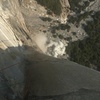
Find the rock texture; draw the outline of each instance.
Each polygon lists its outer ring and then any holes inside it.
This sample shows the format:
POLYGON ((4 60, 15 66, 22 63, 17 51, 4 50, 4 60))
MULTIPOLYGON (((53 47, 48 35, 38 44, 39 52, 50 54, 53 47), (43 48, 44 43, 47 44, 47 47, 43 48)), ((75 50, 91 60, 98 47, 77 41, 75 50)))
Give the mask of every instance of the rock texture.
POLYGON ((77 64, 77 63, 72 62, 67 60, 61 59, 56 59, 52 57, 47 56, 43 54, 35 53, 34 55, 30 54, 26 57, 26 67, 27 75, 26 73, 27 78, 27 82, 30 82, 29 85, 27 83, 26 86, 29 86, 30 84, 30 88, 29 91, 34 94, 32 95, 44 96, 55 95, 59 95, 67 93, 74 92, 81 89, 95 90, 100 91, 99 86, 100 80, 99 82, 100 75, 99 75, 100 73, 91 69, 85 67, 77 64), (34 57, 35 55, 35 59, 34 57), (32 74, 33 73, 35 74, 32 74))
MULTIPOLYGON (((0 0, 0 99, 5 100, 45 100, 76 100, 74 99, 81 100, 99 100, 100 96, 100 72, 85 67, 65 59, 60 59, 62 58, 68 58, 65 56, 68 56, 63 52, 65 51, 65 47, 70 40, 70 38, 68 41, 68 36, 72 37, 73 42, 75 39, 71 33, 73 32, 72 29, 76 29, 73 24, 69 23, 65 24, 61 24, 60 21, 59 17, 55 13, 50 11, 51 14, 48 14, 49 9, 45 7, 37 0, 0 0), (71 31, 70 29, 71 26, 71 31), (56 57, 58 58, 53 58, 56 57)), ((76 39, 76 40, 82 37, 83 39, 83 35, 76 39)), ((53 4, 53 2, 50 3, 53 4)), ((93 7, 95 6, 90 6, 93 7)))
POLYGON ((61 22, 62 24, 66 24, 67 22, 67 18, 70 12, 70 5, 68 0, 60 0, 61 6, 61 12, 62 10, 61 15, 61 22))

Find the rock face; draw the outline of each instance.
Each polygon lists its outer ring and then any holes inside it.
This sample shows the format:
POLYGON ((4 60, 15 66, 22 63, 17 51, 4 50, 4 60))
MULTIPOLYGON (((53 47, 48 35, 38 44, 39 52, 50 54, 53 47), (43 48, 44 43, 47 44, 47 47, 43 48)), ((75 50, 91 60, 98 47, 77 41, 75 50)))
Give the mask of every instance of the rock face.
POLYGON ((35 53, 33 57, 32 54, 30 54, 26 57, 26 62, 25 67, 27 72, 26 74, 27 78, 26 80, 27 82, 25 86, 26 86, 26 89, 24 90, 27 90, 27 86, 29 86, 28 90, 30 91, 30 97, 31 95, 36 96, 52 96, 65 94, 78 91, 78 90, 82 89, 91 90, 95 90, 99 92, 100 90, 100 82, 99 77, 100 79, 100 73, 96 71, 85 67, 77 64, 77 63, 72 62, 67 60, 61 59, 56 59, 52 57, 47 56, 43 54, 35 53), (34 57, 35 55, 35 59, 34 57), (33 73, 35 74, 32 74, 33 73))
POLYGON ((61 15, 61 22, 62 24, 66 24, 67 22, 67 18, 70 12, 70 5, 68 0, 60 0, 61 6, 61 12, 62 10, 61 15))
MULTIPOLYGON (((90 69, 65 59, 61 59, 65 53, 65 47, 69 41, 67 40, 66 40, 69 33, 67 33, 69 26, 68 24, 61 24, 58 15, 52 14, 54 13, 50 11, 51 14, 48 14, 49 9, 44 7, 38 0, 0 0, 0 100, 23 100, 21 99, 28 100, 76 100, 74 99, 81 100, 99 100, 100 96, 100 72, 90 69), (63 33, 64 37, 63 39, 61 33, 63 33)), ((65 10, 68 8, 64 6, 69 6, 68 1, 68 0, 59 0, 59 5, 61 1, 62 9, 64 9, 65 10)), ((62 13, 60 13, 62 16, 63 10, 62 11, 62 13)), ((65 17, 64 21, 64 23, 66 19, 65 17)), ((63 15, 66 16, 68 15, 63 15)))

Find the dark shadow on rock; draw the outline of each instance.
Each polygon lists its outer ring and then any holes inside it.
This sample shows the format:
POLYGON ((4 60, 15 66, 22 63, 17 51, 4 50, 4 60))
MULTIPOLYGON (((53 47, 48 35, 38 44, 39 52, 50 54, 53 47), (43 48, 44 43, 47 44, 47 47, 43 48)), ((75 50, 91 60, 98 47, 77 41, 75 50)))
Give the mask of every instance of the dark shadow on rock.
MULTIPOLYGON (((49 99, 54 100, 73 100, 74 97, 74 99, 83 100, 82 98, 84 98, 84 100, 87 100, 87 98, 93 100, 99 100, 100 96, 100 74, 98 71, 92 70, 90 69, 75 63, 64 59, 59 59, 52 57, 46 55, 40 52, 35 51, 32 47, 26 46, 22 47, 10 47, 7 49, 6 50, 0 49, 0 55, 3 53, 3 55, 2 57, 0 56, 0 71, 3 72, 4 76, 9 83, 9 88, 11 88, 12 93, 15 98, 11 98, 10 100, 15 100, 19 100, 23 98, 23 100, 45 100, 49 99), (10 66, 16 63, 14 62, 17 62, 20 61, 20 64, 12 66, 10 66), (18 95, 20 99, 16 99, 18 98, 18 95), (3 61, 3 65, 2 63, 3 61)), ((5 100, 9 100, 9 99, 7 99, 5 100)), ((0 77, 1 79, 1 74, 0 77)), ((1 82, 0 84, 1 86, 1 82)))
POLYGON ((47 17, 40 17, 41 20, 51 22, 53 20, 51 18, 47 17))

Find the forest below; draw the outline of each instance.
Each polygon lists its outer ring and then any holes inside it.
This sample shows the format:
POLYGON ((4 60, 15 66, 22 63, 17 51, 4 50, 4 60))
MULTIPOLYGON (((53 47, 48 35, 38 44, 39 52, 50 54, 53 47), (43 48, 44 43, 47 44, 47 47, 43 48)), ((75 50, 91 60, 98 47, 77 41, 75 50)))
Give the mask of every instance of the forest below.
POLYGON ((68 50, 65 52, 68 52, 70 56, 70 60, 78 63, 89 67, 100 71, 100 11, 98 12, 96 12, 93 16, 92 14, 93 21, 89 21, 88 20, 87 25, 84 25, 83 23, 83 27, 86 32, 87 32, 88 36, 88 37, 83 40, 81 40, 74 42, 69 43, 69 45, 66 50, 68 50))

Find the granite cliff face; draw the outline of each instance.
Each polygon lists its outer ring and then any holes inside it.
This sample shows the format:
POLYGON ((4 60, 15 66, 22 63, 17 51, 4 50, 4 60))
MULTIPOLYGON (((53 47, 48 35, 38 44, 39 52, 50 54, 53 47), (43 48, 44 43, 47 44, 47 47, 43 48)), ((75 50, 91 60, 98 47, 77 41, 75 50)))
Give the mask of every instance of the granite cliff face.
POLYGON ((85 67, 81 65, 75 63, 68 60, 70 56, 66 52, 66 48, 70 42, 84 39, 84 37, 87 37, 87 34, 81 26, 88 20, 92 20, 90 15, 93 15, 100 10, 99 6, 100 2, 99 0, 81 0, 80 2, 77 0, 74 1, 70 0, 56 0, 42 0, 0 0, 0 100, 22 100, 20 99, 29 100, 76 100, 74 99, 83 100, 99 100, 100 96, 100 72, 85 67), (89 11, 90 16, 87 15, 84 20, 77 21, 73 21, 74 17, 75 18, 83 15, 89 11), (74 2, 77 5, 74 8, 74 2), (70 7, 70 13, 68 12, 70 7), (81 7, 81 11, 80 8, 78 8, 81 7))

